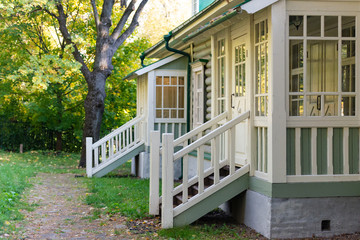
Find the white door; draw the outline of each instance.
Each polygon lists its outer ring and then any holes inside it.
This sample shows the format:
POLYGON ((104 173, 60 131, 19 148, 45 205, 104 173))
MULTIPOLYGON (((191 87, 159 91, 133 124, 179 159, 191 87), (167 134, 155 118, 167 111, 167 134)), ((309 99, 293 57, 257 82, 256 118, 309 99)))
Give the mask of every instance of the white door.
MULTIPOLYGON (((232 43, 232 64, 233 62, 232 71, 233 71, 232 78, 232 91, 231 100, 232 114, 233 118, 247 111, 246 96, 247 92, 246 79, 247 78, 246 63, 247 54, 246 52, 247 48, 246 43, 246 35, 236 39, 232 43)), ((244 121, 236 126, 235 147, 235 162, 239 165, 243 165, 247 163, 247 157, 246 153, 247 145, 247 121, 244 121)))

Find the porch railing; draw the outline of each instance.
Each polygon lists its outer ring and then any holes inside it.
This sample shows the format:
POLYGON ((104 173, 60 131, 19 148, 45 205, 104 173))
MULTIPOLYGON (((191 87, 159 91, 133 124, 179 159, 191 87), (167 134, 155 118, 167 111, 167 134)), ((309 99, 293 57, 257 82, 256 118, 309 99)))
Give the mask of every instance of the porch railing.
POLYGON ((98 141, 92 144, 92 138, 86 138, 86 152, 87 165, 86 169, 88 178, 90 177, 98 171, 106 166, 107 166, 129 152, 133 148, 144 143, 144 138, 143 136, 145 124, 143 124, 144 116, 139 116, 126 123, 119 128, 109 134, 98 141))
POLYGON ((358 181, 360 170, 360 160, 359 162, 360 150, 359 127, 292 127, 287 129, 287 182, 294 182, 341 181, 358 181))
MULTIPOLYGON (((235 128, 237 124, 249 118, 250 112, 245 113, 221 125, 220 122, 229 115, 225 112, 212 120, 196 128, 190 132, 180 137, 174 141, 174 134, 163 134, 162 143, 162 228, 168 228, 173 226, 173 218, 228 184, 249 171, 249 164, 237 170, 235 164, 235 128), (174 189, 173 171, 174 173, 174 161, 183 159, 182 176, 183 176, 182 183, 174 189), (188 180, 189 162, 189 154, 195 151, 197 152, 197 175, 188 180), (210 143, 211 147, 211 167, 204 170, 204 148, 210 143), (226 136, 228 145, 226 154, 222 155, 219 142, 221 136, 226 136), (196 182, 198 185, 198 193, 189 199, 188 188, 196 182), (204 179, 212 173, 214 176, 214 184, 207 188, 204 188, 204 179), (173 209, 173 197, 182 192, 182 204, 173 209), (220 180, 220 170, 224 165, 229 165, 229 175, 220 180), (178 146, 183 146, 180 150, 175 152, 174 148, 178 146), (188 143, 195 138, 194 142, 188 143)), ((151 132, 150 157, 150 213, 155 215, 159 213, 159 205, 160 201, 159 194, 159 164, 160 160, 159 156, 160 136, 160 132, 151 132)))

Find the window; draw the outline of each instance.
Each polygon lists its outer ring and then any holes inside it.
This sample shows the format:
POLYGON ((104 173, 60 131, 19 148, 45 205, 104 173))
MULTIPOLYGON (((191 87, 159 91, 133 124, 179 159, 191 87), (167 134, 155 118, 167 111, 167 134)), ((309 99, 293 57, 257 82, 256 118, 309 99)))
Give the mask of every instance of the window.
POLYGON ((245 82, 246 78, 245 77, 245 71, 246 55, 245 44, 241 44, 243 45, 236 46, 235 49, 235 93, 234 93, 236 98, 237 97, 245 96, 245 88, 246 90, 245 82))
POLYGON ((255 116, 268 116, 268 81, 269 77, 268 72, 268 37, 269 33, 268 28, 268 20, 263 20, 255 25, 255 72, 256 79, 255 90, 255 116))
POLYGON ((218 41, 217 46, 217 69, 218 67, 217 76, 217 113, 220 114, 224 112, 225 110, 225 99, 226 101, 225 94, 225 39, 222 39, 218 41))
POLYGON ((204 123, 204 102, 205 98, 204 93, 204 65, 207 63, 204 61, 197 61, 191 65, 192 69, 193 81, 193 126, 194 128, 204 123))
POLYGON ((351 16, 325 16, 299 15, 299 16, 289 16, 289 69, 289 116, 306 116, 310 117, 319 116, 355 116, 355 102, 356 97, 355 86, 355 48, 356 44, 355 31, 355 17, 351 16))
POLYGON ((184 109, 185 103, 185 80, 184 76, 156 76, 156 118, 171 119, 181 119, 185 117, 184 109))

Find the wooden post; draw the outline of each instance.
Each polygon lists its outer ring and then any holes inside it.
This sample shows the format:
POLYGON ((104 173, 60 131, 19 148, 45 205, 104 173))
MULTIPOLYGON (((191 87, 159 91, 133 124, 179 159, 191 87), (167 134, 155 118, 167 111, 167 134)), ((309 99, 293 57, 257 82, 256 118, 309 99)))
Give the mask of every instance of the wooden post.
POLYGON ((23 153, 23 144, 20 144, 20 147, 19 152, 22 153, 23 153))
POLYGON ((158 131, 151 131, 150 134, 150 140, 151 138, 150 145, 150 185, 149 206, 149 214, 154 215, 158 215, 159 213, 159 183, 160 161, 160 156, 159 152, 160 146, 160 132, 158 131))
POLYGON ((86 172, 88 177, 92 177, 92 146, 93 142, 92 137, 87 137, 86 140, 86 172))
POLYGON ((164 133, 162 136, 162 147, 163 145, 162 152, 162 209, 161 218, 162 228, 173 228, 173 196, 174 176, 173 162, 174 148, 173 144, 174 138, 174 134, 164 133))

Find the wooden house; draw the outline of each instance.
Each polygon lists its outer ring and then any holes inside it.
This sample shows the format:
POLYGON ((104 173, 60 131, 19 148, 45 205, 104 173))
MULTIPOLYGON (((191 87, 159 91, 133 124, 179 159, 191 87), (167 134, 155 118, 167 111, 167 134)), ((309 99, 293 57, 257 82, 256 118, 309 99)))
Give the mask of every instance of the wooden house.
POLYGON ((238 220, 269 238, 282 238, 326 236, 360 231, 360 163, 359 159, 360 95, 359 73, 360 0, 216 0, 206 1, 208 5, 170 33, 161 41, 145 51, 142 57, 162 59, 131 74, 128 78, 138 78, 138 117, 107 137, 94 144, 88 138, 88 175, 101 175, 126 159, 141 154, 137 159, 136 170, 144 176, 150 175, 150 213, 158 214, 161 201, 162 227, 167 228, 189 224, 226 201, 229 213, 238 220), (159 199, 159 164, 161 160, 162 195, 159 199), (181 179, 181 184, 174 187, 174 178, 181 179))

